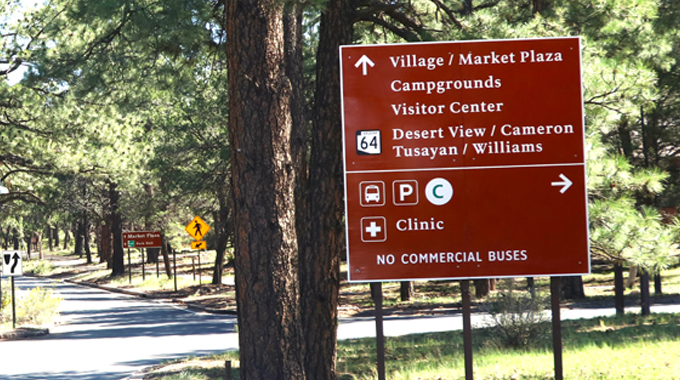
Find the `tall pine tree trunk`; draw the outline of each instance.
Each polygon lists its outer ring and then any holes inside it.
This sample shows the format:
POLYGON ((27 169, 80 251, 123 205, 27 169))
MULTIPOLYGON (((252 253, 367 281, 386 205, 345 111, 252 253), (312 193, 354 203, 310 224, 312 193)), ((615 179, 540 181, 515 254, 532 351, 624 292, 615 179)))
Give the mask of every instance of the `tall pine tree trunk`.
POLYGON ((112 265, 112 237, 110 222, 110 218, 107 214, 103 224, 101 224, 98 230, 98 251, 100 259, 100 263, 107 262, 107 269, 111 269, 112 265))
POLYGON ((413 282, 411 281, 401 281, 400 284, 400 300, 403 301, 409 301, 411 298, 413 291, 413 282))
POLYGON ((344 252, 345 241, 343 220, 344 202, 342 163, 342 128, 340 114, 339 46, 351 43, 353 31, 352 23, 354 11, 349 0, 329 0, 321 14, 316 69, 316 84, 314 113, 312 117, 313 126, 311 138, 312 149, 310 161, 306 209, 304 214, 307 221, 304 246, 300 253, 301 272, 302 312, 306 346, 305 369, 309 380, 326 380, 335 379, 335 368, 337 333, 337 308, 339 288, 339 273, 340 257, 344 252))
POLYGON ((110 221, 113 246, 112 258, 111 262, 112 276, 120 276, 125 275, 124 252, 122 242, 122 220, 119 209, 120 193, 117 189, 117 184, 109 181, 109 191, 108 191, 110 206, 110 221))
POLYGON ((88 216, 86 211, 83 216, 83 223, 84 227, 83 231, 84 247, 86 258, 86 263, 89 264, 93 263, 92 259, 92 255, 90 245, 90 225, 88 216))
POLYGON ((582 276, 562 276, 561 279, 561 291, 563 298, 573 300, 584 299, 585 295, 583 283, 582 276))
POLYGON ((220 193, 218 194, 220 207, 218 211, 214 213, 214 219, 216 227, 217 238, 215 263, 214 265, 212 283, 216 285, 222 284, 222 277, 224 265, 224 261, 225 253, 229 239, 232 237, 233 233, 232 218, 231 219, 230 195, 227 190, 226 194, 220 193))
POLYGON ((640 278, 640 286, 641 308, 641 315, 646 316, 651 314, 651 301, 649 284, 650 282, 650 275, 647 269, 643 269, 640 278))
POLYGON ((52 227, 50 226, 47 227, 48 246, 48 250, 51 252, 53 251, 54 247, 53 241, 53 236, 52 227))
POLYGON ((477 298, 481 298, 485 297, 489 295, 490 289, 489 279, 476 279, 475 281, 474 279, 475 291, 475 297, 477 298))
POLYGON ((169 255, 172 248, 171 249, 170 243, 166 243, 166 238, 164 233, 161 233, 162 246, 160 252, 163 258, 164 266, 166 274, 168 278, 172 278, 173 274, 172 267, 170 261, 169 255))
POLYGON ((63 250, 67 250, 69 244, 71 239, 71 233, 70 229, 64 229, 64 233, 63 250))
POLYGON ((241 367, 241 378, 245 380, 304 380, 302 331, 299 305, 298 256, 294 202, 295 172, 290 145, 292 121, 291 108, 292 86, 285 73, 284 30, 284 2, 277 0, 231 0, 226 2, 226 22, 229 99, 229 128, 232 151, 231 159, 232 165, 233 200, 235 222, 235 261, 241 367))
POLYGON ((58 225, 52 230, 53 234, 54 244, 57 249, 60 246, 59 231, 58 225))
POLYGON ((614 265, 614 283, 615 299, 615 303, 616 315, 623 316, 625 313, 624 280, 623 273, 623 263, 620 261, 616 261, 614 265))
POLYGON ((84 253, 83 247, 84 237, 84 222, 82 218, 76 223, 75 236, 74 235, 75 241, 75 245, 74 254, 82 257, 84 253))

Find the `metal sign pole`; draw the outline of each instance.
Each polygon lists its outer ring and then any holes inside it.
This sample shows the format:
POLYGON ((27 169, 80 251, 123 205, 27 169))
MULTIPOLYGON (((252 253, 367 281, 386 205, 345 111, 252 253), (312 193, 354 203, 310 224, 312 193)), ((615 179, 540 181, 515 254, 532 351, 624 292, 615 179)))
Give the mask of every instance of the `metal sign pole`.
POLYGON ((199 251, 198 258, 198 266, 199 284, 199 290, 200 290, 202 285, 201 268, 201 256, 200 252, 202 251, 199 251))
POLYGON ((370 283, 372 296, 375 304, 376 324, 376 340, 377 358, 378 380, 385 380, 385 357, 384 340, 383 319, 382 302, 383 304, 382 283, 380 282, 370 283))
POLYGON ((129 247, 127 252, 128 254, 128 266, 129 282, 131 285, 131 258, 130 249, 129 247))
POLYGON ((177 275, 176 256, 176 252, 173 248, 172 250, 173 256, 173 263, 174 271, 173 269, 174 276, 173 274, 174 282, 174 287, 176 293, 178 291, 177 282, 177 275))
POLYGON ((473 380, 473 360, 472 337, 471 314, 471 297, 470 293, 469 280, 461 280, 460 284, 462 296, 463 316, 463 326, 464 348, 465 376, 466 380, 473 380))
POLYGON ((145 280, 145 261, 144 248, 143 248, 141 249, 140 250, 141 254, 142 270, 142 278, 144 282, 145 280))
POLYGON ((13 328, 16 328, 16 306, 15 287, 15 283, 14 276, 12 276, 11 279, 11 285, 12 305, 12 312, 13 328))
POLYGON ((563 380, 562 344, 561 318, 560 309, 560 277, 550 277, 551 293, 552 319, 552 326, 553 344, 555 380, 563 380))

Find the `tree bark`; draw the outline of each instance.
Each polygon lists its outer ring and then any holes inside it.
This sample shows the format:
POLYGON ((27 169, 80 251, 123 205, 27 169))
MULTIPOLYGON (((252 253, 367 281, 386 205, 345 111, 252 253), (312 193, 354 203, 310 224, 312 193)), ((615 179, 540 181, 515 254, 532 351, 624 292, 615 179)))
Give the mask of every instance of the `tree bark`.
POLYGON ((51 253, 52 252, 54 248, 53 239, 53 230, 51 226, 49 226, 47 227, 48 245, 48 249, 51 253))
MULTIPOLYGON (((146 248, 146 263, 153 264, 157 262, 160 248, 146 248)), ((151 221, 154 215, 155 207, 150 207, 145 215, 145 219, 144 228, 146 231, 150 231, 154 230, 154 226, 151 221)), ((144 184, 144 189, 149 199, 149 203, 152 204, 155 196, 155 189, 153 185, 149 184, 144 184)))
POLYGON ((233 236, 233 230, 231 214, 231 210, 229 198, 230 196, 227 191, 227 194, 218 194, 219 202, 220 206, 218 211, 214 213, 214 217, 216 228, 216 232, 217 238, 215 263, 213 273, 212 284, 217 285, 222 284, 222 277, 224 266, 224 262, 225 252, 229 241, 233 236))
POLYGON ((614 283, 615 299, 615 303, 616 315, 623 316, 625 313, 624 280, 623 275, 623 262, 615 262, 614 267, 614 283))
POLYGON ((662 289, 662 279, 661 274, 658 270, 654 275, 654 292, 655 296, 658 296, 663 294, 662 289))
POLYGON ((342 130, 340 104, 339 46, 351 43, 353 31, 352 23, 354 11, 349 0, 329 0, 321 14, 319 36, 319 46, 317 52, 315 101, 312 118, 311 153, 308 182, 307 201, 305 213, 307 225, 300 261, 300 274, 302 298, 302 312, 306 346, 305 369, 308 379, 321 380, 336 379, 337 309, 340 278, 339 271, 340 257, 344 251, 345 241, 343 220, 344 210, 344 196, 342 166, 342 130))
POLYGON ((146 250, 147 256, 147 260, 146 262, 150 264, 154 264, 158 261, 158 257, 160 250, 160 248, 147 248, 146 250))
POLYGON ((650 276, 648 270, 643 269, 640 278, 640 285, 641 307, 641 315, 646 316, 651 314, 651 301, 649 285, 650 276))
POLYGON ((490 288, 489 281, 488 279, 476 279, 475 281, 474 279, 475 291, 475 297, 478 298, 482 298, 488 296, 490 292, 490 288))
POLYGON ((26 237, 27 255, 27 256, 29 260, 31 259, 32 247, 32 234, 30 234, 26 237))
POLYGON ((532 299, 534 299, 536 295, 536 290, 535 281, 534 277, 528 277, 526 278, 527 284, 527 289, 531 295, 532 299))
POLYGON ((42 231, 40 232, 36 232, 37 238, 37 247, 39 255, 39 260, 42 260, 43 258, 43 233, 42 231))
POLYGON ((75 230, 75 243, 74 254, 77 255, 82 258, 82 257, 84 253, 83 247, 84 237, 84 225, 82 217, 77 223, 77 226, 75 230))
POLYGON ((20 244, 19 233, 15 227, 12 231, 12 235, 13 247, 14 250, 19 250, 20 248, 20 244))
POLYGON ((561 280, 562 288, 562 295, 564 299, 569 299, 573 300, 585 298, 585 294, 583 286, 582 276, 563 276, 561 280))
POLYGON ((164 262, 164 266, 166 274, 168 278, 172 278, 173 275, 169 257, 169 253, 171 250, 170 244, 169 243, 165 243, 166 241, 165 236, 162 232, 161 235, 161 239, 163 243, 162 245, 161 252, 164 262))
POLYGON ((630 289, 634 286, 638 274, 638 270, 637 266, 630 266, 629 270, 629 274, 627 279, 626 282, 626 287, 630 289))
POLYGON ((401 281, 400 284, 400 300, 403 301, 409 301, 411 298, 413 291, 413 283, 410 281, 401 281))
POLYGON ((113 245, 112 264, 112 277, 125 275, 124 252, 122 242, 122 220, 119 209, 120 193, 117 189, 117 184, 109 181, 109 190, 108 192, 110 204, 110 221, 113 245))
POLYGON ((90 225, 88 216, 86 212, 83 215, 83 241, 84 249, 86 257, 86 263, 89 264, 93 263, 92 259, 92 255, 90 245, 90 225))
POLYGON ((59 229, 58 226, 54 226, 56 227, 52 230, 53 234, 54 244, 55 247, 59 247, 60 245, 59 233, 59 229))
POLYGON ((546 9, 546 0, 533 0, 532 9, 532 13, 534 14, 539 13, 546 9))
POLYGON ((99 227, 98 251, 100 258, 100 263, 107 262, 107 269, 111 269, 112 265, 112 236, 110 222, 110 217, 107 215, 103 224, 99 227))
POLYGON ((295 170, 290 147, 292 117, 291 112, 292 87, 285 73, 284 15, 284 2, 277 0, 226 0, 226 34, 229 98, 229 128, 232 151, 231 157, 235 227, 235 262, 241 368, 241 378, 248 380, 304 380, 302 330, 299 305, 298 254, 294 204, 295 170))
POLYGON ((67 250, 69 244, 71 239, 71 233, 69 229, 64 229, 64 233, 65 235, 63 243, 63 250, 67 250))

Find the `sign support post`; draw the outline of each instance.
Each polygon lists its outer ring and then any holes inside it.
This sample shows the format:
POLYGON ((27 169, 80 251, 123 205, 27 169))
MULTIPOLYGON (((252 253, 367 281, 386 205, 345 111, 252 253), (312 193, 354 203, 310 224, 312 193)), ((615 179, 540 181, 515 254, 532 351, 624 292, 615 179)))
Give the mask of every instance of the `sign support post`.
POLYGON ((128 271, 129 279, 129 283, 130 285, 132 281, 131 280, 132 277, 131 272, 131 256, 130 249, 129 247, 127 251, 128 255, 128 271))
POLYGON ((15 287, 15 283, 14 276, 12 276, 11 279, 11 285, 12 305, 12 312, 13 328, 16 328, 16 306, 15 287))
POLYGON ((370 285, 372 296, 375 305, 376 323, 376 340, 377 358, 378 380, 385 380, 385 358, 384 339, 382 302, 383 304, 382 283, 380 282, 372 282, 370 285))
POLYGON ((466 380, 473 380, 473 360, 472 337, 471 314, 471 298, 469 280, 461 280, 460 283, 462 297, 463 317, 464 356, 466 380))
POLYGON ((561 318, 560 309, 560 277, 555 276, 550 278, 551 294, 552 322, 553 349, 554 357, 554 364, 555 380, 563 380, 562 344, 561 318))
POLYGON ((173 271, 174 287, 176 293, 178 291, 177 280, 177 272, 176 257, 176 253, 175 249, 172 249, 173 259, 173 267, 174 267, 173 271))
POLYGON ((143 248, 141 249, 140 250, 141 254, 142 272, 142 278, 144 282, 145 280, 145 261, 144 248, 143 248))

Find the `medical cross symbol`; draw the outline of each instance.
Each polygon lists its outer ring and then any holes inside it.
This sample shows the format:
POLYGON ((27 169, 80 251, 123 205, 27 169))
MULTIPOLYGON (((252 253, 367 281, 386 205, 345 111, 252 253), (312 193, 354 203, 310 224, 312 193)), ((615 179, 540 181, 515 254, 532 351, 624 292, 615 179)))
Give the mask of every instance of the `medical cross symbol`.
POLYGON ((361 219, 361 235, 362 241, 367 242, 382 242, 386 241, 387 235, 387 231, 386 224, 387 226, 386 218, 381 216, 373 216, 369 217, 365 217, 361 219))
POLYGON ((366 232, 370 233, 371 237, 376 237, 377 235, 377 233, 382 231, 382 228, 375 223, 377 222, 371 221, 370 224, 370 226, 365 228, 366 232))

